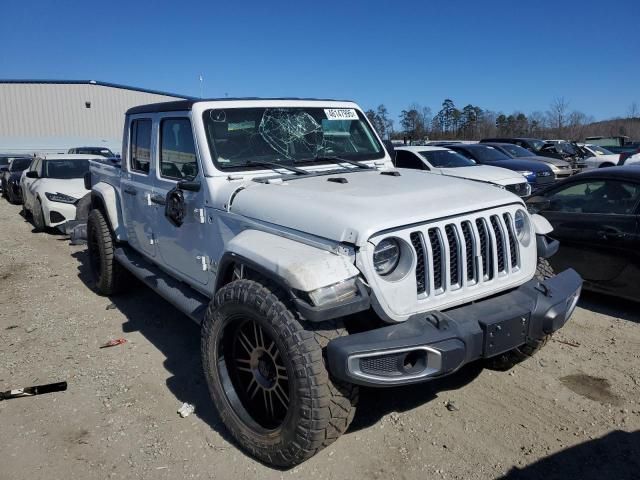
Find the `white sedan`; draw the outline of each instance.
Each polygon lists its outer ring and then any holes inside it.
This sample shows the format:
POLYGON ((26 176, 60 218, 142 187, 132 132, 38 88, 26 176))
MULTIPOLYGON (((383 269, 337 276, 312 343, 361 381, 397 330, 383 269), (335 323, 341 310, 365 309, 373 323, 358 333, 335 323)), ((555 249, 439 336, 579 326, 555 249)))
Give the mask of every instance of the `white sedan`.
POLYGON ((396 155, 394 164, 398 168, 408 168, 426 170, 431 173, 469 179, 489 183, 505 189, 522 197, 530 196, 531 188, 525 177, 517 172, 504 168, 485 165, 480 165, 475 162, 452 150, 443 147, 421 146, 402 146, 395 148, 396 155))
POLYGON ((23 172, 20 181, 23 199, 23 207, 26 214, 31 214, 36 231, 41 231, 48 227, 55 227, 75 218, 76 210, 76 202, 89 192, 84 185, 84 174, 89 171, 89 160, 103 158, 98 156, 74 154, 54 154, 35 158, 27 170, 23 172))
POLYGON ((584 159, 584 162, 587 169, 615 166, 618 165, 619 161, 620 155, 612 152, 603 147, 592 144, 579 144, 577 145, 592 155, 584 159))

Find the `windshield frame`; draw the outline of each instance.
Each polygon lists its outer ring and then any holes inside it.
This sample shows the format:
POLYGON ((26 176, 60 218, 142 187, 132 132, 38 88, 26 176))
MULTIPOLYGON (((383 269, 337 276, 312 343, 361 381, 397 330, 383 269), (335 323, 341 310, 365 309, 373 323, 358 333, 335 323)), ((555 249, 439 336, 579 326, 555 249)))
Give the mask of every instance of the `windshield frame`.
MULTIPOLYGON (((383 160, 387 157, 387 152, 377 133, 363 112, 354 104, 335 104, 338 102, 293 104, 287 101, 282 104, 257 104, 237 106, 223 105, 213 105, 209 104, 201 110, 200 118, 202 125, 207 148, 214 167, 220 173, 272 170, 279 167, 266 167, 259 162, 270 162, 283 165, 283 170, 286 166, 303 168, 308 167, 333 165, 332 171, 335 171, 335 166, 340 163, 339 158, 361 162, 383 160), (247 162, 243 164, 230 166, 218 160, 219 156, 216 150, 215 138, 207 132, 207 125, 210 120, 210 112, 217 110, 267 110, 267 109, 306 110, 352 109, 356 112, 359 122, 365 130, 366 135, 378 151, 367 155, 353 156, 340 151, 334 153, 318 150, 315 157, 287 158, 283 156, 265 160, 258 156, 247 158, 247 162), (253 160, 256 164, 250 164, 253 160)), ((337 166, 342 169, 347 167, 337 166)))

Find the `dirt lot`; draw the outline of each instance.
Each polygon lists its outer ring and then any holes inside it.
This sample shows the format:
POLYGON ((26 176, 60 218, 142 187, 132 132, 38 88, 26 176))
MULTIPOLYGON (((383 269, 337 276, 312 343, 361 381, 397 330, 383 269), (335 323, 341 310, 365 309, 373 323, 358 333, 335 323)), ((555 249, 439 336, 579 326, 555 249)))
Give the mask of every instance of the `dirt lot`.
POLYGON ((31 225, 19 215, 20 208, 2 200, 0 210, 0 390, 65 380, 69 391, 0 402, 0 479, 103 478, 350 478, 446 478, 450 479, 537 478, 628 479, 640 477, 640 312, 636 304, 586 294, 572 320, 539 355, 506 372, 491 371, 474 364, 452 379, 408 388, 362 391, 361 403, 352 427, 339 441, 303 465, 287 471, 274 470, 251 459, 233 445, 210 402, 199 364, 199 328, 144 286, 115 299, 102 298, 92 291, 85 248, 70 246, 64 236, 48 233, 33 234, 31 225), (184 401, 196 405, 195 414, 183 419, 175 413, 184 401), (100 350, 101 343, 124 336, 127 344, 100 350))

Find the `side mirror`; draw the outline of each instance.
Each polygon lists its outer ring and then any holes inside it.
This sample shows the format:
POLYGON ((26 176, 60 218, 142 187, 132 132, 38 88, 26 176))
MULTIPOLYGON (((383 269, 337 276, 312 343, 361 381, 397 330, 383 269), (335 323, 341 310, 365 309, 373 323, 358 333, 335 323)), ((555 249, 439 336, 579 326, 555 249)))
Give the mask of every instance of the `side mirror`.
POLYGON ((395 166, 396 153, 395 148, 392 141, 390 140, 386 140, 382 142, 384 143, 383 144, 388 153, 391 158, 391 159, 395 166))
POLYGON ((39 178, 38 175, 37 171, 28 171, 25 176, 28 178, 35 179, 39 178))
POLYGON ((533 196, 526 200, 526 204, 530 213, 536 213, 542 211, 546 209, 550 206, 550 200, 543 196, 533 196))
POLYGON ((200 190, 201 186, 201 182, 199 181, 179 181, 177 184, 177 188, 181 190, 188 191, 198 192, 200 190))

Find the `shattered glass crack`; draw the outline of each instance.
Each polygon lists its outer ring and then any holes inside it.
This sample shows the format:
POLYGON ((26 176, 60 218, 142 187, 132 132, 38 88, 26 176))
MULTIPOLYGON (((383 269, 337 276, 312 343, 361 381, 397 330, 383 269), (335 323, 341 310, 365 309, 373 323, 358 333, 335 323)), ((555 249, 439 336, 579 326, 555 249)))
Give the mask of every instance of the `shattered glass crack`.
POLYGON ((281 109, 276 108, 265 110, 259 126, 259 132, 264 140, 277 152, 286 158, 291 159, 297 154, 311 155, 315 156, 324 146, 324 135, 322 127, 310 114, 304 111, 292 111, 288 109, 281 109))

